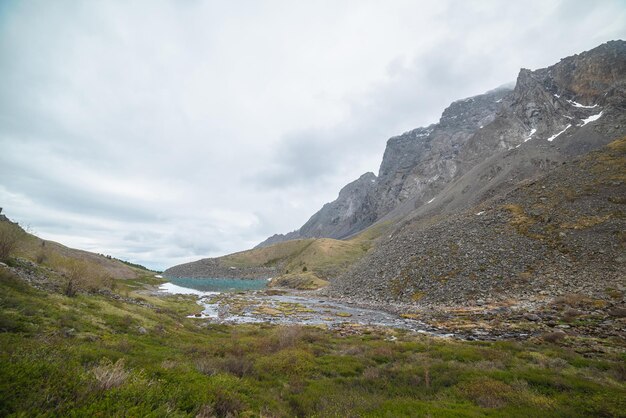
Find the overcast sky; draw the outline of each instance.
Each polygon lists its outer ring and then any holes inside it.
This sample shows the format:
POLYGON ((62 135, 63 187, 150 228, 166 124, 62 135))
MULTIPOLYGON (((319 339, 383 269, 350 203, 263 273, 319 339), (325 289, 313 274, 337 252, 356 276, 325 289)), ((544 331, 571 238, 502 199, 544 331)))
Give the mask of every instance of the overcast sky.
POLYGON ((183 262, 247 249, 274 233, 296 230, 324 203, 335 199, 341 187, 367 171, 377 172, 388 137, 437 121, 442 110, 453 100, 474 95, 514 80, 520 67, 538 69, 612 39, 626 39, 626 7, 624 1, 326 1, 5 1, 0 2, 0 204, 6 214, 43 237, 74 247, 112 255, 159 269, 183 262))

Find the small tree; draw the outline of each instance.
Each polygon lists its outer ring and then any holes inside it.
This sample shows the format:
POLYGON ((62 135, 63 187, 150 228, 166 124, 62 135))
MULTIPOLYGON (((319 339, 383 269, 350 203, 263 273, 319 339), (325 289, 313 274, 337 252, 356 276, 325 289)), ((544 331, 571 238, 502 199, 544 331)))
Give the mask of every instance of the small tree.
POLYGON ((7 260, 12 254, 17 247, 20 241, 26 234, 24 230, 17 224, 9 221, 0 221, 0 260, 3 261, 7 260))
POLYGON ((66 277, 66 281, 64 291, 65 295, 71 297, 75 296, 79 291, 85 289, 91 279, 91 275, 87 263, 77 260, 68 258, 62 261, 61 265, 66 277))
POLYGON ((40 248, 36 256, 36 262, 39 264, 43 264, 47 259, 48 258, 45 246, 46 242, 42 240, 41 243, 40 248))

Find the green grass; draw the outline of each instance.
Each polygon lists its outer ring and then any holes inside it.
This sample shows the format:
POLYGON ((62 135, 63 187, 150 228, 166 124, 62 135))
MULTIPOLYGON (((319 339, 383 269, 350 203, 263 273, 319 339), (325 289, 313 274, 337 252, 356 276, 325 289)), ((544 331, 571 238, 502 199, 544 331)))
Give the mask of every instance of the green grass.
MULTIPOLYGON (((390 342, 386 332, 344 337, 322 329, 260 325, 225 326, 208 324, 184 317, 199 310, 192 298, 179 296, 160 298, 141 295, 148 307, 96 295, 80 295, 72 298, 35 289, 0 269, 0 416, 227 416, 435 416, 622 416, 626 410, 626 371, 623 350, 598 350, 594 356, 584 356, 564 346, 535 342, 461 342, 391 331, 398 339, 390 342)), ((138 297, 142 281, 137 278, 128 289, 130 297, 138 297)))
POLYGON ((279 280, 274 284, 282 286, 303 289, 313 289, 325 286, 328 280, 340 274, 365 255, 372 247, 377 239, 392 225, 388 222, 373 226, 355 236, 345 240, 339 240, 327 238, 293 240, 275 244, 265 247, 240 252, 217 258, 222 266, 242 268, 251 267, 277 267, 280 272, 279 280))

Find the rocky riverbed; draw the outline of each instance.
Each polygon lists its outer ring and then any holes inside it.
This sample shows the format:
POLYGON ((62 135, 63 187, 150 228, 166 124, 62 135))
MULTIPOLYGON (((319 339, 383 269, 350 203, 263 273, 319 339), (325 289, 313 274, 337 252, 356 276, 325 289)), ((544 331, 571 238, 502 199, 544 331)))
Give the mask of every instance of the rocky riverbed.
POLYGON ((198 296, 199 312, 192 316, 198 319, 215 323, 258 323, 318 326, 334 330, 341 334, 360 334, 372 329, 389 328, 468 340, 515 340, 532 338, 561 339, 567 336, 583 336, 615 340, 616 345, 626 342, 626 310, 622 304, 617 302, 596 301, 579 295, 570 295, 552 300, 536 301, 532 303, 473 306, 453 306, 419 310, 407 305, 394 305, 380 306, 330 298, 315 292, 301 292, 271 289, 240 292, 206 292, 175 289, 168 285, 162 288, 167 293, 190 293, 198 296))

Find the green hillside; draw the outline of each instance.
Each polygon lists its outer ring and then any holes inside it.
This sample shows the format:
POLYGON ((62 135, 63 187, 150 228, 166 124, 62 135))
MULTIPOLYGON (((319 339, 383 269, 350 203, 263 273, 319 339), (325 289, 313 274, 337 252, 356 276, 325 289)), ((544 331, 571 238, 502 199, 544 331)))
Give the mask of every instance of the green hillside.
POLYGON ((288 287, 309 289, 316 288, 326 285, 330 279, 340 274, 365 255, 372 247, 376 239, 381 236, 390 226, 389 222, 371 227, 353 238, 346 240, 338 240, 326 238, 295 240, 283 242, 264 247, 236 253, 219 258, 219 263, 225 266, 241 268, 260 267, 276 267, 280 275, 274 279, 273 284, 288 287))

